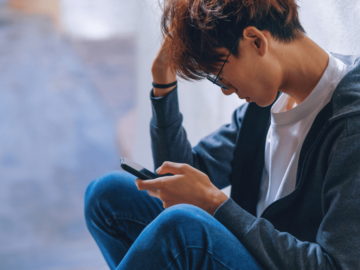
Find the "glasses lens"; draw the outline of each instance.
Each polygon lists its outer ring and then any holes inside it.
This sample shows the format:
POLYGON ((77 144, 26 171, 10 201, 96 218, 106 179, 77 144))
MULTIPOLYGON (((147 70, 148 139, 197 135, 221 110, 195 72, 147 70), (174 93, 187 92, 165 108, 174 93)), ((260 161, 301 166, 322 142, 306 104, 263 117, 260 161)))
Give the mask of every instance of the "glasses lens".
POLYGON ((217 85, 225 90, 228 90, 228 87, 218 81, 218 79, 213 75, 208 75, 207 78, 208 80, 217 85))

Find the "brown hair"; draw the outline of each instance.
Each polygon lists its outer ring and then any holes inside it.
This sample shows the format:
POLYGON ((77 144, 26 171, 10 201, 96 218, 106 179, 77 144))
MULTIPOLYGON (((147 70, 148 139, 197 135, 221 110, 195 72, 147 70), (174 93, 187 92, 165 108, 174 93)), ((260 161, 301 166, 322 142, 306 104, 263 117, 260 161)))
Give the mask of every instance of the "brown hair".
MULTIPOLYGON (((216 49, 221 48, 225 48, 230 51, 238 37, 242 38, 243 30, 249 26, 253 26, 260 30, 267 30, 275 39, 287 43, 301 37, 300 33, 306 33, 300 23, 295 0, 165 0, 161 23, 163 35, 168 37, 167 48, 169 55, 169 62, 170 66, 177 74, 180 77, 187 80, 199 80, 205 77, 206 75, 217 71, 224 60, 221 59, 224 55, 217 53, 216 49)), ((239 57, 238 49, 231 52, 235 57, 239 57)))

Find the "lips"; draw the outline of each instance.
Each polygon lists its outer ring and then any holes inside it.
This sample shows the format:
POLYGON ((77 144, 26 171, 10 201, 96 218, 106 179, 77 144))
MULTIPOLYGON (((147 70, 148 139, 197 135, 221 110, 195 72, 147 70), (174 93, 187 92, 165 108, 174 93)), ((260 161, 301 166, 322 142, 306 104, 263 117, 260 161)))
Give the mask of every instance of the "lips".
POLYGON ((246 99, 247 102, 248 98, 250 101, 250 98, 248 97, 240 96, 237 88, 235 88, 235 90, 237 94, 240 99, 246 99))

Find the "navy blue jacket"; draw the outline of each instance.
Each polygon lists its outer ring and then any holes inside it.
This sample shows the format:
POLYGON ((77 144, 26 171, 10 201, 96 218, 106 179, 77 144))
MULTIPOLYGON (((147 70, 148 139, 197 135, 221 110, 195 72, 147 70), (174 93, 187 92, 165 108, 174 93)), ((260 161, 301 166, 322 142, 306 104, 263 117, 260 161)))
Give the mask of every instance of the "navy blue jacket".
POLYGON ((214 217, 227 227, 260 262, 269 269, 360 269, 360 57, 332 54, 347 65, 350 70, 338 85, 334 92, 331 100, 317 115, 305 139, 300 154, 296 179, 296 187, 293 192, 269 205, 258 219, 256 215, 256 207, 259 196, 260 184, 264 162, 265 141, 270 122, 270 106, 262 108, 253 103, 241 105, 233 114, 231 124, 225 125, 200 141, 195 147, 191 147, 182 124, 183 119, 179 109, 176 89, 164 97, 158 98, 151 93, 153 108, 153 117, 150 125, 154 163, 156 168, 166 161, 170 161, 189 164, 207 174, 212 182, 220 189, 232 184, 231 197, 216 210, 214 217))

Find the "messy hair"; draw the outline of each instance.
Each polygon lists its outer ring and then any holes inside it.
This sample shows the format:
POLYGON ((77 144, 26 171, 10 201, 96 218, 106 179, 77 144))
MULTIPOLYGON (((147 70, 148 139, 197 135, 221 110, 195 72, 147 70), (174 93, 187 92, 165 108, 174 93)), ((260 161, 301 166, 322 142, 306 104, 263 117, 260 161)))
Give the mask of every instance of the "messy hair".
MULTIPOLYGON (((277 40, 286 43, 290 42, 301 37, 305 32, 300 23, 297 9, 298 7, 295 0, 164 0, 163 14, 161 20, 161 29, 164 36, 168 38, 167 47, 168 56, 170 66, 177 74, 181 78, 188 80, 199 80, 203 78, 208 74, 216 72, 224 61, 222 58, 224 55, 217 52, 218 48, 226 48, 229 52, 237 39, 243 37, 243 30, 249 26, 253 26, 260 30, 266 30, 277 40)), ((235 57, 239 57, 239 51, 235 49, 231 52, 235 57)))

